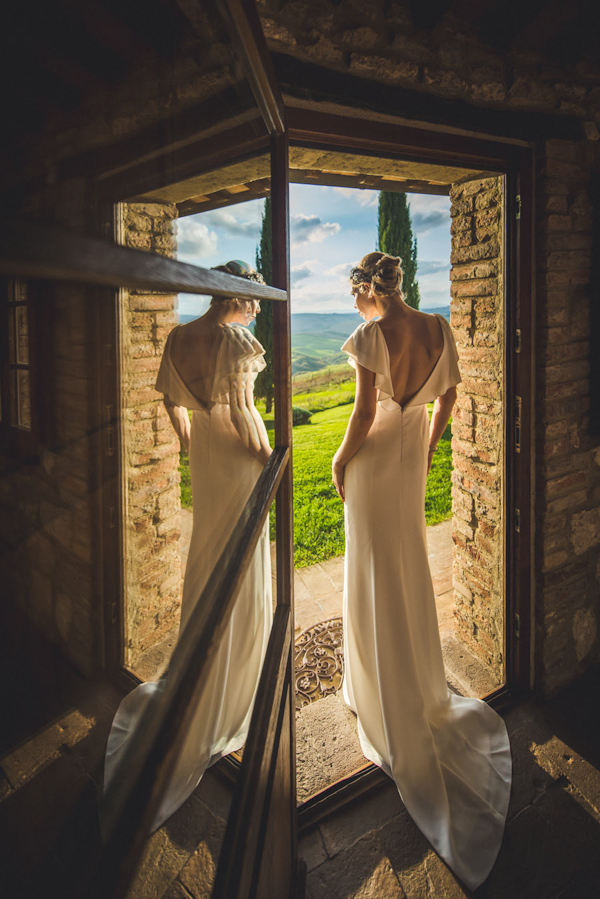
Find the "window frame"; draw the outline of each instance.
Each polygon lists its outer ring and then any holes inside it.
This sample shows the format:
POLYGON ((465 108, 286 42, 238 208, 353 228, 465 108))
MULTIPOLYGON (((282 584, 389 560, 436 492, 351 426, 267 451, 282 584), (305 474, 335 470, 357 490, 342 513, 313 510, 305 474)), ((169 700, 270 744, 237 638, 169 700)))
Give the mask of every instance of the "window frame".
MULTIPOLYGON (((39 286, 35 281, 17 277, 3 277, 0 295, 0 452, 19 461, 33 461, 39 455, 40 433, 40 411, 38 378, 39 352, 36 329, 36 309, 39 299, 39 286), (27 351, 28 359, 26 363, 11 360, 10 332, 13 327, 10 314, 11 309, 26 307, 27 323, 27 351), (29 375, 29 398, 30 420, 29 427, 24 427, 14 422, 19 410, 15 409, 15 395, 11 387, 11 378, 13 371, 27 371, 29 375), (26 296, 25 300, 14 299, 15 286, 21 284, 25 286, 26 296)), ((16 345, 17 337, 14 333, 13 338, 16 345)))

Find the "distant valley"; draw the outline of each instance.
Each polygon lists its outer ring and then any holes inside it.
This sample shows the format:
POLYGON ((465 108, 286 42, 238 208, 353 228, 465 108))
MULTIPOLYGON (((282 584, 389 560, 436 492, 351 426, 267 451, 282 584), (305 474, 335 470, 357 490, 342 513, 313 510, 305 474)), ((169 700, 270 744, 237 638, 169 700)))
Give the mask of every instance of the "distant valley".
MULTIPOLYGON (((346 361, 347 357, 340 349, 345 340, 362 321, 357 313, 293 313, 291 317, 292 343, 292 373, 313 372, 346 361)), ((449 306, 426 310, 427 312, 440 314, 449 320, 450 312, 449 306)), ((181 324, 193 320, 196 316, 180 315, 181 324)))

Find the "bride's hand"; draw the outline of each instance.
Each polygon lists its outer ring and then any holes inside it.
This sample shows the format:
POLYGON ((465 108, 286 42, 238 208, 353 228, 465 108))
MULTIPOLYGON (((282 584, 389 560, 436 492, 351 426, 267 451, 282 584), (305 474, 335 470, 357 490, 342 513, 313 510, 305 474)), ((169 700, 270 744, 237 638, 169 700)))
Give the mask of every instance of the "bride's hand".
POLYGON ((345 502, 344 483, 344 478, 345 466, 341 465, 334 457, 332 464, 332 480, 335 488, 342 501, 345 502))

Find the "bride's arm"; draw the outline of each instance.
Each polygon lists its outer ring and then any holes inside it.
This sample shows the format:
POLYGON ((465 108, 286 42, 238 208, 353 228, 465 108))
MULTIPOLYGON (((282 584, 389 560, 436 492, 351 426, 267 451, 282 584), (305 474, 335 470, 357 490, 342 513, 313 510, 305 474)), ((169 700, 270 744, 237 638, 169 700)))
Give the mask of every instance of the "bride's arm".
POLYGON ((345 499, 344 488, 344 470, 346 465, 361 447, 367 436, 374 420, 376 409, 377 396, 374 373, 357 363, 356 368, 357 372, 356 391, 354 408, 350 418, 344 438, 332 461, 332 474, 334 486, 343 501, 345 499))
MULTIPOLYGON (((232 422, 243 443, 264 465, 271 454, 270 446, 267 454, 263 445, 257 423, 247 403, 248 382, 249 378, 248 374, 240 371, 235 373, 230 379, 230 388, 229 392, 230 402, 229 408, 232 422)), ((252 382, 249 389, 252 391, 252 382)))
POLYGON ((191 430, 190 419, 187 409, 174 403, 166 394, 163 401, 173 427, 181 442, 187 451, 189 451, 190 434, 191 430))
POLYGON ((260 445, 259 458, 266 463, 272 452, 266 428, 263 420, 254 403, 254 383, 256 379, 256 374, 252 374, 248 376, 246 387, 246 404, 250 414, 254 420, 260 445))
POLYGON ((434 405, 430 424, 429 435, 429 443, 427 469, 429 473, 433 458, 433 454, 436 450, 438 441, 442 436, 450 418, 453 407, 456 401, 457 394, 456 387, 450 387, 445 394, 436 398, 434 405))

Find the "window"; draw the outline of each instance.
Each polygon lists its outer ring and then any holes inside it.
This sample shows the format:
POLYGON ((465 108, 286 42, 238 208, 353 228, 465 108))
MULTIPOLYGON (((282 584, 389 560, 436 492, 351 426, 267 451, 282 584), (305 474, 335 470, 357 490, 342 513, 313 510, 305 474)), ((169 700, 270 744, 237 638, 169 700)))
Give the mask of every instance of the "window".
POLYGON ((33 409, 34 379, 33 375, 31 346, 32 342, 32 314, 29 283, 21 279, 9 279, 4 281, 0 304, 1 324, 0 355, 1 368, 0 377, 0 438, 3 451, 20 456, 34 454, 37 445, 36 418, 33 409))

